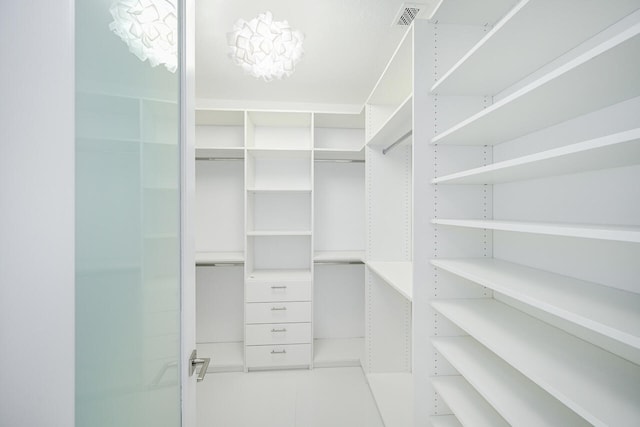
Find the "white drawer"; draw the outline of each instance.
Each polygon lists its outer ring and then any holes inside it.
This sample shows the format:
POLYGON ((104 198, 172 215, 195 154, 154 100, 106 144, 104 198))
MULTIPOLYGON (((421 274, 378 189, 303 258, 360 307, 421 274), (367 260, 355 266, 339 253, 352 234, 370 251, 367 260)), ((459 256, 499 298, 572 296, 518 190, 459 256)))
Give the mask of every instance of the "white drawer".
POLYGON ((247 345, 261 345, 284 344, 298 344, 311 342, 311 323, 286 323, 284 324, 261 324, 247 325, 245 333, 245 341, 247 345))
POLYGON ((247 282, 245 295, 246 295, 246 302, 292 301, 311 301, 311 282, 276 282, 247 282))
POLYGON ((311 302, 273 302, 271 303, 247 303, 245 306, 245 319, 247 324, 276 323, 303 322, 311 322, 311 302))
POLYGON ((255 368, 286 367, 291 367, 310 366, 311 362, 311 344, 294 344, 288 345, 246 346, 246 364, 249 369, 255 368))

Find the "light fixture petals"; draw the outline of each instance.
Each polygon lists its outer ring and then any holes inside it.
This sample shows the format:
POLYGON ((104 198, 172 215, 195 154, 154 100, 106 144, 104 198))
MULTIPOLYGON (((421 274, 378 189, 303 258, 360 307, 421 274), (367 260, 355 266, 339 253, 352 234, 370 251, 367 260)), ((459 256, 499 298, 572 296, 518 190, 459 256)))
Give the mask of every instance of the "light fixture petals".
POLYGON ((233 31, 227 34, 227 39, 229 47, 229 55, 235 64, 243 68, 248 74, 266 81, 290 76, 295 70, 295 66, 303 56, 304 51, 302 45, 305 36, 299 31, 291 28, 287 21, 274 21, 271 12, 267 11, 248 21, 240 19, 234 24, 233 31))
POLYGON ((142 61, 148 60, 153 67, 163 64, 173 74, 177 69, 177 39, 177 19, 176 0, 113 0, 110 9, 114 21, 109 24, 109 29, 119 36, 128 46, 130 51, 142 61))

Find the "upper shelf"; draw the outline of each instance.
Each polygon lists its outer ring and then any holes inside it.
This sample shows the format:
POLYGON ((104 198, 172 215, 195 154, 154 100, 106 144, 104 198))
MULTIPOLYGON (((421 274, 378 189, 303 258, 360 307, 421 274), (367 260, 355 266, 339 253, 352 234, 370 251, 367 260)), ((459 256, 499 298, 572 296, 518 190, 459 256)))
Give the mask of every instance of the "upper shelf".
POLYGON ((412 69, 413 65, 413 24, 408 29, 391 58, 368 98, 365 104, 385 104, 398 105, 408 95, 412 93, 413 77, 412 69))
POLYGON ((432 184, 493 184, 545 177, 640 164, 640 127, 628 131, 602 137, 526 156, 448 175, 433 179, 432 184))
POLYGON ((640 350, 640 295, 633 293, 532 268, 496 259, 435 259, 430 262, 436 267, 472 281, 498 292, 631 346, 640 350))
POLYGON ((532 132, 640 95, 640 57, 640 22, 604 42, 588 50, 574 59, 553 70, 493 104, 441 133, 432 139, 432 144, 473 145, 495 145, 532 132))
POLYGON ((431 91, 438 94, 451 95, 493 95, 510 86, 611 25, 638 8, 637 2, 628 0, 610 1, 605 4, 580 0, 522 0, 512 9, 471 49, 433 85, 431 91))
POLYGON ((640 243, 640 227, 636 226, 624 226, 581 224, 553 223, 535 222, 493 220, 433 219, 432 224, 472 228, 519 232, 550 235, 557 236, 574 237, 594 239, 640 243))
POLYGON ((316 251, 314 254, 314 262, 319 263, 360 263, 364 262, 365 258, 365 251, 316 251))
POLYGON ((413 271, 412 266, 412 262, 383 262, 367 261, 367 266, 393 288, 404 297, 410 301, 412 301, 413 271))
POLYGON ((370 146, 387 146, 392 144, 412 129, 413 96, 409 95, 380 127, 370 139, 365 143, 370 146))
POLYGON ((195 262, 197 266, 204 266, 222 264, 240 264, 244 263, 244 252, 197 252, 195 255, 195 262))
POLYGON ((526 420, 530 425, 543 426, 589 426, 590 424, 576 414, 472 338, 468 337, 435 337, 430 340, 437 351, 445 357, 468 382, 474 386, 480 395, 485 398, 510 425, 518 425, 520 420, 526 420))
POLYGON ((466 300, 438 300, 431 303, 434 308, 502 359, 592 424, 600 426, 638 425, 640 421, 640 396, 637 391, 640 380, 640 369, 634 364, 557 328, 495 300, 486 298, 466 300))

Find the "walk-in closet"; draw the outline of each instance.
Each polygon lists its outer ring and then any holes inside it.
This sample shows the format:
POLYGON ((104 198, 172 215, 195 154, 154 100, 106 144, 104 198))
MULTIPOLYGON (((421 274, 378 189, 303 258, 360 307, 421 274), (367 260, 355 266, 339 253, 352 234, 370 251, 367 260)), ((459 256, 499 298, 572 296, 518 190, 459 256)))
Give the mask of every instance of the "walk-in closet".
POLYGON ((359 367, 385 427, 436 426, 632 426, 640 424, 640 10, 639 1, 444 0, 405 25, 384 67, 357 110, 350 106, 318 109, 319 103, 286 108, 286 98, 275 104, 236 101, 231 109, 214 100, 200 100, 195 112, 197 323, 198 354, 211 358, 207 381, 216 381, 216 373, 237 372, 250 376, 262 372, 359 367))

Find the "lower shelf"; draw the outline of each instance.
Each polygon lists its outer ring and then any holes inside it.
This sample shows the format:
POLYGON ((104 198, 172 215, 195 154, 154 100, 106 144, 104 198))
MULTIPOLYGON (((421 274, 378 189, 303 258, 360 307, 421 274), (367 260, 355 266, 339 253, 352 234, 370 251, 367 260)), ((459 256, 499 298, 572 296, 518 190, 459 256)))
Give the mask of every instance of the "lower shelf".
POLYGON ((199 357, 211 358, 207 372, 242 372, 244 369, 244 355, 243 342, 229 342, 225 343, 197 343, 197 352, 199 357))
POLYGON ((339 338, 335 339, 314 339, 314 367, 318 368, 327 367, 340 367, 361 366, 361 361, 364 351, 364 338, 339 338))
POLYGON ((385 427, 413 427, 413 377, 411 373, 402 372, 404 373, 372 373, 367 375, 368 383, 379 411, 382 417, 385 427))
POLYGON ((431 382, 438 393, 446 403, 463 425, 471 425, 479 427, 496 427, 501 426, 508 427, 509 425, 471 386, 462 376, 440 376, 431 378, 431 382))

